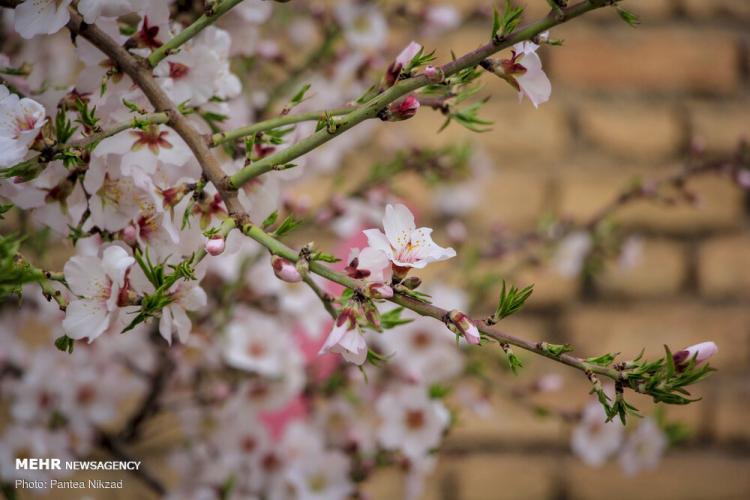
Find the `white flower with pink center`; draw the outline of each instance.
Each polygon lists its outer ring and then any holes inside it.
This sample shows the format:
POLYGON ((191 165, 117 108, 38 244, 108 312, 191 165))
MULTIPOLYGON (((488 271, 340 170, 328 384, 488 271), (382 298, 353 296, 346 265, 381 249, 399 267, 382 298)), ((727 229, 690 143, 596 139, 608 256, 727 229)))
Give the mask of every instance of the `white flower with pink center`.
POLYGON ((448 259, 453 257, 457 254, 453 248, 444 248, 434 243, 431 237, 432 228, 416 228, 413 213, 403 204, 392 205, 388 204, 386 208, 383 223, 385 234, 377 229, 369 229, 364 231, 370 246, 384 252, 392 262, 397 272, 402 268, 424 268, 427 264, 448 259))
POLYGON ((573 431, 571 443, 573 452, 586 464, 593 467, 601 467, 609 457, 619 449, 622 444, 624 435, 624 427, 617 421, 606 421, 607 417, 603 407, 597 402, 592 402, 585 408, 580 422, 573 431))
POLYGON ((14 165, 23 160, 45 121, 45 110, 42 105, 29 98, 21 98, 17 95, 10 93, 5 85, 0 85, 0 149, 2 153, 0 157, 0 167, 6 167, 14 165))
POLYGON ((113 322, 113 318, 118 312, 121 292, 126 290, 126 274, 135 261, 122 247, 112 246, 105 249, 101 259, 93 256, 74 256, 64 265, 64 274, 68 287, 78 298, 71 301, 67 308, 63 326, 65 333, 73 339, 87 338, 90 343, 107 330, 113 322))
POLYGON ((450 415, 446 407, 438 400, 430 399, 426 393, 426 389, 418 386, 400 386, 382 395, 376 403, 376 409, 382 421, 378 434, 378 439, 383 447, 390 450, 398 450, 411 460, 417 460, 425 456, 440 443, 443 433, 450 421, 450 415))
POLYGON ((642 470, 648 470, 655 469, 658 465, 668 445, 668 440, 666 435, 654 419, 647 417, 642 420, 635 431, 630 434, 619 456, 619 462, 626 475, 634 475, 642 470))
POLYGON ((67 24, 70 18, 70 14, 68 8, 73 0, 26 0, 17 6, 15 10, 14 26, 16 31, 24 38, 30 39, 39 34, 54 34, 67 24))

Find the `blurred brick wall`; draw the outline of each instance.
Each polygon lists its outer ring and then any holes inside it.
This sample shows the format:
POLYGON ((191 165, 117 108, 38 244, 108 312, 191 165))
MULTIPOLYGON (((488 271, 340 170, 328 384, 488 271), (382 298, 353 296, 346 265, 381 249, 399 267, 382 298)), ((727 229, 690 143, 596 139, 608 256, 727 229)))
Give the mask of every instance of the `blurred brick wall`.
MULTIPOLYGON (((569 453, 567 424, 553 418, 540 419, 499 396, 490 421, 465 423, 451 435, 427 498, 470 500, 509 498, 697 498, 750 498, 750 278, 750 223, 746 196, 725 178, 707 176, 689 183, 700 196, 700 209, 685 206, 669 209, 642 202, 624 210, 615 218, 631 233, 641 235, 644 247, 639 264, 626 273, 613 264, 597 279, 592 296, 582 294, 582 284, 544 271, 529 272, 523 279, 538 283, 528 313, 507 322, 507 331, 526 337, 573 343, 583 356, 619 350, 625 358, 635 356, 646 345, 648 354, 659 355, 665 343, 678 347, 709 338, 721 346, 715 365, 721 370, 695 391, 704 401, 685 407, 667 409, 668 418, 686 423, 694 433, 688 444, 670 451, 658 470, 630 478, 623 476, 615 462, 599 470, 586 467, 569 453)), ((518 229, 534 224, 547 211, 585 220, 636 177, 655 178, 676 171, 693 140, 699 139, 709 152, 731 152, 741 137, 750 138, 750 2, 746 0, 627 0, 622 5, 640 15, 643 24, 632 30, 609 8, 554 30, 551 36, 565 40, 562 48, 545 49, 543 60, 553 84, 552 100, 536 111, 527 101, 518 106, 514 92, 502 80, 487 78, 484 93, 494 95, 481 116, 496 120, 491 133, 467 134, 456 125, 436 136, 436 113, 425 112, 397 127, 428 145, 464 138, 482 143, 496 164, 472 223, 480 231, 497 221, 518 229)), ((565 391, 544 401, 554 407, 572 409, 587 401, 587 381, 578 374, 526 357, 525 375, 555 371, 566 377, 565 391)), ((486 40, 490 25, 478 22, 439 42, 438 54, 471 50, 486 40)), ((400 498, 400 484, 390 472, 372 482, 374 498, 400 498)), ((543 0, 526 0, 528 17, 544 16, 548 7, 543 0)), ((634 402, 646 415, 654 411, 651 401, 635 398, 634 402)), ((462 1, 463 7, 477 6, 477 2, 462 1)), ((512 388, 512 378, 502 381, 512 388)))

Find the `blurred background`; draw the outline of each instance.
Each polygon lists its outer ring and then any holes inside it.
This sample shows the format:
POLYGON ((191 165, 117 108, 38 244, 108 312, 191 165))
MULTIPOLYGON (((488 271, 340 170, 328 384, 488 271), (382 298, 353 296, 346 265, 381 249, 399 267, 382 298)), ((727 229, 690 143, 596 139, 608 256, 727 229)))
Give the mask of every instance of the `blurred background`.
MULTIPOLYGON (((696 388, 703 401, 688 406, 666 408, 667 419, 684 424, 691 435, 668 453, 657 469, 626 477, 615 462, 600 468, 587 467, 570 454, 570 426, 556 417, 539 418, 502 395, 493 398, 494 415, 486 421, 465 423, 450 436, 428 498, 471 500, 509 498, 587 499, 666 498, 747 498, 750 493, 750 405, 750 239, 747 194, 725 179, 711 175, 689 182, 697 197, 696 205, 667 206, 639 201, 613 217, 625 232, 638 237, 639 259, 626 269, 611 259, 593 280, 559 277, 549 266, 521 273, 520 283, 536 282, 535 292, 526 309, 507 323, 506 330, 520 336, 573 344, 581 354, 592 355, 609 350, 635 357, 643 346, 657 356, 665 343, 676 346, 711 339, 721 348, 714 362, 719 371, 696 388)), ((496 167, 482 186, 482 201, 470 218, 483 235, 497 222, 519 229, 535 225, 548 211, 585 222, 636 178, 653 179, 675 172, 695 148, 711 153, 731 153, 750 132, 750 3, 742 0, 629 0, 622 5, 640 16, 641 24, 634 30, 606 9, 553 30, 550 36, 564 40, 563 48, 547 48, 542 60, 553 84, 552 99, 537 110, 528 104, 519 106, 502 80, 488 80, 484 89, 493 95, 483 114, 496 121, 490 132, 470 136, 483 145, 496 167)), ((526 356, 528 372, 558 371, 565 380, 565 388, 544 400, 553 408, 574 408, 585 402, 588 382, 577 373, 526 356)), ((486 34, 486 25, 479 23, 440 41, 439 54, 450 48, 458 54, 477 46, 486 34)), ((440 144, 441 135, 432 134, 437 122, 429 113, 422 113, 401 127, 424 143, 440 144)), ((372 485, 376 498, 399 498, 397 483, 386 477, 372 485)), ((527 17, 545 14, 546 3, 527 1, 527 17)), ((635 398, 638 409, 653 415, 652 402, 635 398)), ((469 9, 477 2, 453 2, 469 9)), ((454 126, 452 138, 464 131, 454 126)))
MULTIPOLYGON (((464 283, 466 277, 509 276, 519 285, 536 283, 534 294, 521 313, 501 323, 504 331, 529 339, 574 344, 578 355, 591 356, 610 351, 631 359, 645 347, 647 355, 659 356, 665 343, 677 348, 705 340, 715 340, 720 350, 712 363, 719 371, 695 389, 700 403, 666 409, 659 417, 679 427, 680 439, 656 469, 627 477, 614 460, 600 469, 587 466, 570 452, 570 432, 575 423, 565 417, 589 403, 589 383, 580 373, 519 352, 525 366, 518 378, 506 371, 497 377, 486 404, 487 418, 464 418, 448 437, 424 498, 439 500, 474 500, 512 498, 579 499, 609 498, 737 499, 750 497, 750 367, 750 204, 747 194, 726 176, 708 175, 689 180, 690 203, 634 202, 611 217, 620 237, 631 244, 632 259, 622 254, 601 260, 594 272, 561 273, 540 254, 529 266, 502 252, 466 262, 462 270, 446 274, 450 264, 422 274, 426 282, 464 283), (562 376, 563 389, 529 398, 517 395, 534 377, 551 374, 562 376)), ((467 143, 482 155, 485 167, 468 195, 480 201, 461 214, 461 228, 448 224, 454 219, 436 205, 434 187, 410 173, 400 175, 394 185, 418 212, 418 220, 430 221, 442 242, 448 239, 484 242, 489 249, 494 241, 518 236, 553 219, 585 224, 635 180, 658 179, 681 170, 688 158, 711 158, 731 154, 750 133, 750 3, 745 0, 628 0, 622 4, 642 18, 636 30, 624 23, 608 8, 554 30, 551 37, 564 40, 563 48, 542 48, 542 60, 553 87, 551 100, 536 110, 527 100, 519 106, 515 92, 499 79, 485 77, 482 95, 491 95, 480 116, 494 121, 490 131, 476 134, 454 125, 438 135, 443 116, 425 108, 409 121, 370 128, 380 141, 398 150, 405 145, 440 147, 467 143)), ((459 55, 487 41, 491 2, 452 1, 464 13, 479 13, 458 29, 436 39, 417 39, 445 60, 451 49, 459 55)), ((370 479, 364 489, 375 499, 404 497, 402 473, 387 469, 370 479)), ((365 147, 347 155, 353 172, 364 172, 381 156, 382 149, 365 147)), ((330 193, 318 179, 297 183, 294 190, 314 206, 330 193)), ((158 440, 133 451, 146 457, 155 472, 168 477, 159 453, 164 443, 158 440)), ((394 54, 414 36, 405 22, 394 27, 392 50, 394 54)), ((496 289, 487 295, 475 289, 473 313, 490 313, 496 289)), ((542 0, 526 0, 526 19, 545 16, 549 6, 542 0)), ((652 402, 633 396, 631 401, 646 415, 655 415, 652 402)), ((132 488, 105 498, 135 498, 132 488)), ((462 193, 450 191, 442 196, 457 197, 462 193)), ((303 243, 312 230, 298 237, 303 243)))

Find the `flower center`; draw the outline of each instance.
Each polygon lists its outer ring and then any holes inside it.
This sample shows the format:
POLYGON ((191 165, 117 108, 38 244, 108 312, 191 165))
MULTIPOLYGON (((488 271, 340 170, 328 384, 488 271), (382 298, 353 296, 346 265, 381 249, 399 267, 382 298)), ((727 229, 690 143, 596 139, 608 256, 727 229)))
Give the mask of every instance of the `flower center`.
POLYGON ((173 62, 169 62, 169 76, 174 79, 179 79, 184 77, 190 72, 190 68, 184 64, 173 62))
POLYGON ((170 149, 174 146, 164 137, 168 136, 169 132, 165 130, 161 131, 157 125, 152 124, 147 126, 142 130, 129 132, 138 139, 133 143, 131 150, 136 151, 145 146, 154 154, 159 155, 159 148, 170 149))
POLYGON ((422 410, 408 410, 405 415, 404 419, 407 427, 411 430, 417 430, 423 427, 425 423, 425 418, 424 414, 422 410))

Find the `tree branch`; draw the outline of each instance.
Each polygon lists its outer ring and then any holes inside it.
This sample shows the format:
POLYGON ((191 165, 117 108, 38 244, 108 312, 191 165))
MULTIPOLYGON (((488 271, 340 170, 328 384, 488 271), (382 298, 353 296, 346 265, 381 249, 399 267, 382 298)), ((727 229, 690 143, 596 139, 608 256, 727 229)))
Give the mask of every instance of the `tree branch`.
MULTIPOLYGON (((432 83, 425 75, 421 74, 401 81, 356 109, 339 120, 334 121, 334 128, 326 127, 311 135, 286 149, 255 162, 232 175, 229 184, 231 188, 238 188, 250 180, 269 171, 276 169, 313 150, 365 120, 375 118, 386 106, 411 92, 432 83)), ((476 66, 486 58, 521 41, 527 40, 553 27, 592 10, 608 5, 610 1, 594 0, 587 0, 562 10, 564 15, 556 15, 552 13, 542 20, 530 24, 515 31, 507 37, 500 39, 495 39, 473 51, 444 65, 440 69, 446 77, 454 74, 464 69, 476 66)))
MULTIPOLYGON (((255 176, 308 152, 366 119, 375 117, 387 104, 431 82, 423 74, 402 81, 337 121, 335 132, 325 128, 287 149, 264 159, 239 172, 227 183, 219 162, 210 151, 205 141, 190 124, 153 78, 148 62, 131 54, 96 26, 86 24, 75 10, 71 8, 71 17, 68 27, 73 33, 84 37, 110 57, 141 89, 157 111, 166 113, 169 123, 188 145, 201 165, 208 180, 214 184, 223 198, 232 217, 245 234, 260 243, 273 253, 296 263, 299 254, 253 224, 238 202, 234 188, 255 176)), ((475 66, 485 58, 520 41, 528 39, 556 25, 609 3, 602 1, 587 0, 564 10, 564 16, 550 16, 518 30, 506 38, 497 39, 445 65, 441 69, 447 76, 466 68, 475 66)), ((596 373, 615 380, 622 380, 623 373, 615 369, 592 364, 568 354, 554 355, 544 349, 544 343, 534 343, 512 336, 479 321, 473 321, 483 333, 506 346, 509 344, 538 354, 583 371, 591 378, 596 373)), ((416 312, 443 321, 448 311, 433 305, 421 302, 401 294, 396 294, 391 301, 416 312)), ((364 290, 362 283, 317 262, 310 262, 310 270, 327 279, 356 290, 364 290)))
POLYGON ((147 61, 151 67, 155 67, 162 60, 174 52, 187 41, 196 36, 204 29, 215 22, 220 17, 243 0, 224 0, 213 5, 209 5, 206 13, 174 37, 160 47, 156 49, 148 56, 147 61))

